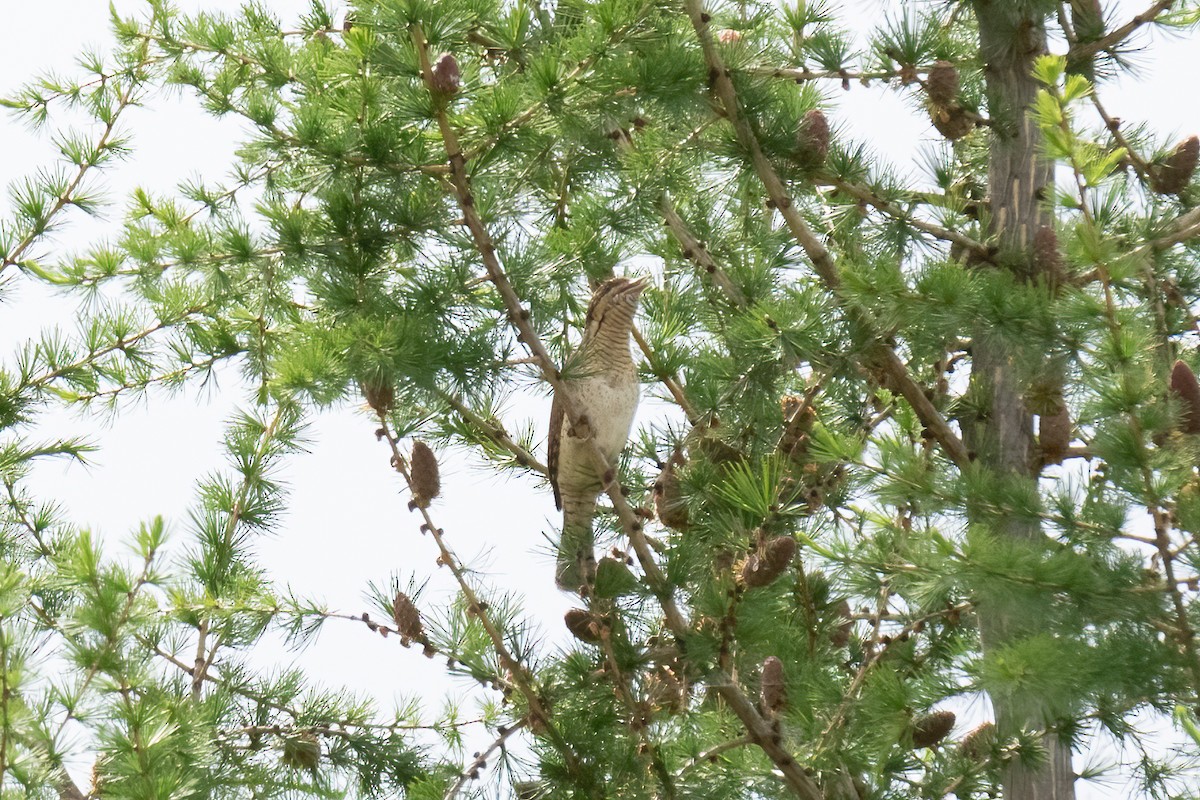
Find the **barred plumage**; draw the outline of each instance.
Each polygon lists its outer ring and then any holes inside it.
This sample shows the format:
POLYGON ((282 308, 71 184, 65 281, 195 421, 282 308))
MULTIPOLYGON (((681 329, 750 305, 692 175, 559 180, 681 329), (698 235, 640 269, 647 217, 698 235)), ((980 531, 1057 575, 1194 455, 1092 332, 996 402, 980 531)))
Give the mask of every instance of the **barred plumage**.
POLYGON ((584 430, 573 430, 557 395, 552 405, 547 460, 549 476, 557 507, 565 512, 555 580, 562 590, 578 590, 595 567, 592 519, 597 497, 604 485, 604 476, 598 473, 588 436, 593 437, 612 467, 628 439, 639 396, 637 374, 630 350, 631 331, 638 300, 647 282, 643 279, 613 278, 597 287, 588 309, 581 346, 568 368, 567 383, 584 430))

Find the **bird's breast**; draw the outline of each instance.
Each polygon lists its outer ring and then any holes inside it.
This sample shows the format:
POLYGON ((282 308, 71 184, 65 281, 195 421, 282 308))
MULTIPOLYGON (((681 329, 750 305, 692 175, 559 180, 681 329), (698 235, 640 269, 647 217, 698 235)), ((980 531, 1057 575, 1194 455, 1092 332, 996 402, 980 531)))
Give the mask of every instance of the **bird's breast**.
POLYGON ((639 400, 640 390, 635 373, 626 374, 610 372, 587 377, 579 382, 576 393, 581 413, 586 414, 595 439, 609 461, 614 460, 626 444, 639 400))

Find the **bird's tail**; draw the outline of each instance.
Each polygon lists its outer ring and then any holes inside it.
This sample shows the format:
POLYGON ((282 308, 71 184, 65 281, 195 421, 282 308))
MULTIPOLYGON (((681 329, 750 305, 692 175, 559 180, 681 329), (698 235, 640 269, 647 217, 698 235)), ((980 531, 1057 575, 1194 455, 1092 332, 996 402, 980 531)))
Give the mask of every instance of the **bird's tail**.
POLYGON ((556 584, 560 590, 576 592, 585 582, 590 584, 594 579, 596 563, 594 550, 595 540, 593 521, 595 501, 574 500, 564 497, 564 524, 558 550, 556 572, 556 584))

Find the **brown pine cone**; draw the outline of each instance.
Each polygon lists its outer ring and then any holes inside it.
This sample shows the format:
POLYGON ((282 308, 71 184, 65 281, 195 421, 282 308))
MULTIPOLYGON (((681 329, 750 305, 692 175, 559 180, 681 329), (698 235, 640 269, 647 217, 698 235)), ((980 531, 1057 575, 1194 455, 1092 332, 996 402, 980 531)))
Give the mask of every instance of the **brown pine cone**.
POLYGON ((957 68, 950 61, 938 60, 929 71, 926 83, 926 88, 929 99, 936 105, 944 107, 949 106, 954 102, 958 95, 960 87, 960 80, 957 68))
POLYGON ((1192 434, 1200 434, 1200 384, 1191 368, 1184 361, 1177 360, 1172 368, 1169 387, 1171 392, 1179 402, 1181 409, 1179 420, 1179 428, 1183 433, 1192 434))
POLYGON ((812 109, 805 114, 799 125, 796 138, 795 159, 803 169, 815 169, 823 165, 827 157, 830 140, 830 128, 827 120, 821 109, 812 109))
POLYGON ((461 73, 456 60, 452 54, 444 53, 433 63, 431 71, 430 84, 432 91, 445 96, 452 96, 457 93, 461 85, 461 73))
POLYGON ((1150 166, 1148 176, 1151 188, 1159 194, 1179 194, 1188 186, 1195 171, 1200 154, 1200 138, 1193 135, 1179 144, 1174 151, 1161 162, 1150 166))
POLYGON ((787 696, 783 666, 781 660, 774 656, 770 656, 763 663, 760 681, 760 691, 762 708, 766 711, 775 712, 786 706, 787 696))
POLYGON ((424 641, 424 631, 419 611, 409 597, 402 592, 398 592, 393 600, 392 612, 397 631, 404 638, 420 641, 424 641))
POLYGON ((951 711, 936 711, 918 718, 913 721, 911 729, 913 748, 920 748, 933 747, 944 739, 949 734, 953 727, 957 716, 951 711))
POLYGON ((430 504, 440 493, 440 475, 437 460, 431 449, 422 440, 414 440, 410 463, 412 486, 412 505, 419 508, 427 508, 430 504))
POLYGON ((571 609, 566 612, 564 619, 567 629, 580 641, 590 644, 599 644, 602 639, 601 633, 603 625, 602 621, 593 614, 585 609, 571 609))
POLYGON ((746 561, 742 571, 742 577, 746 586, 753 588, 763 587, 769 585, 779 578, 790 565, 797 548, 795 540, 788 536, 779 536, 769 540, 759 553, 752 554, 746 561))

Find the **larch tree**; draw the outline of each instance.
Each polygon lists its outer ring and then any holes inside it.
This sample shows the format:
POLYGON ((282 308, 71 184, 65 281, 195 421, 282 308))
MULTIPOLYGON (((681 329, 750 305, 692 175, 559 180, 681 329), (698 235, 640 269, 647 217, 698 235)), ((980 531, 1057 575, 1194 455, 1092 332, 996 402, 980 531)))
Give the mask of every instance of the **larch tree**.
POLYGON ((1095 0, 954 0, 892 4, 866 34, 821 1, 772 3, 639 0, 361 0, 345 13, 319 4, 289 28, 260 3, 232 16, 178 13, 166 0, 149 0, 141 17, 113 16, 114 50, 73 81, 42 79, 5 101, 17 116, 53 128, 62 105, 90 115, 93 124, 57 134, 64 166, 17 185, 0 245, 6 288, 38 281, 98 302, 73 336, 54 330, 8 350, 0 382, 3 576, 0 609, 0 793, 6 798, 359 797, 682 798, 1075 798, 1086 746, 1103 736, 1127 749, 1113 773, 1152 797, 1198 796, 1200 424, 1198 141, 1113 118, 1101 97, 1149 28, 1195 29, 1200 9, 1194 0, 1161 0, 1126 18, 1095 0), (337 613, 271 582, 252 545, 288 509, 277 471, 298 448, 309 415, 349 402, 370 406, 385 468, 411 497, 409 524, 425 572, 381 575, 362 625, 475 681, 494 744, 462 763, 453 719, 424 720, 311 685, 302 670, 263 672, 250 656, 272 630, 300 644, 337 613), (439 505, 468 501, 441 491, 438 461, 464 450, 502 474, 545 476, 544 436, 503 419, 512 393, 554 393, 565 426, 586 444, 589 421, 571 391, 589 298, 613 276, 648 276, 631 336, 643 394, 662 397, 614 464, 591 448, 604 491, 595 516, 596 564, 579 572, 566 649, 532 635, 517 576, 482 576, 455 550, 455 531, 439 527, 439 505), (231 472, 204 480, 194 509, 162 509, 188 531, 180 557, 163 556, 166 521, 151 520, 133 538, 139 564, 112 557, 70 518, 71 495, 35 496, 26 477, 43 457, 86 458, 86 444, 35 435, 37 421, 53 407, 119 412, 157 387, 188 387, 225 362, 242 370, 245 414, 227 430, 231 472), (72 212, 97 210, 92 176, 131 147, 125 113, 167 89, 248 124, 231 182, 190 182, 171 197, 138 192, 109 240, 69 257, 48 238, 72 212), (886 86, 931 123, 938 141, 920 172, 894 170, 835 116, 829 98, 860 85, 886 86), (431 604, 420 586, 437 569, 453 574, 455 602, 431 604), (955 725, 966 698, 987 696, 990 721, 955 725), (1163 754, 1153 732, 1175 724, 1189 747, 1163 754))

